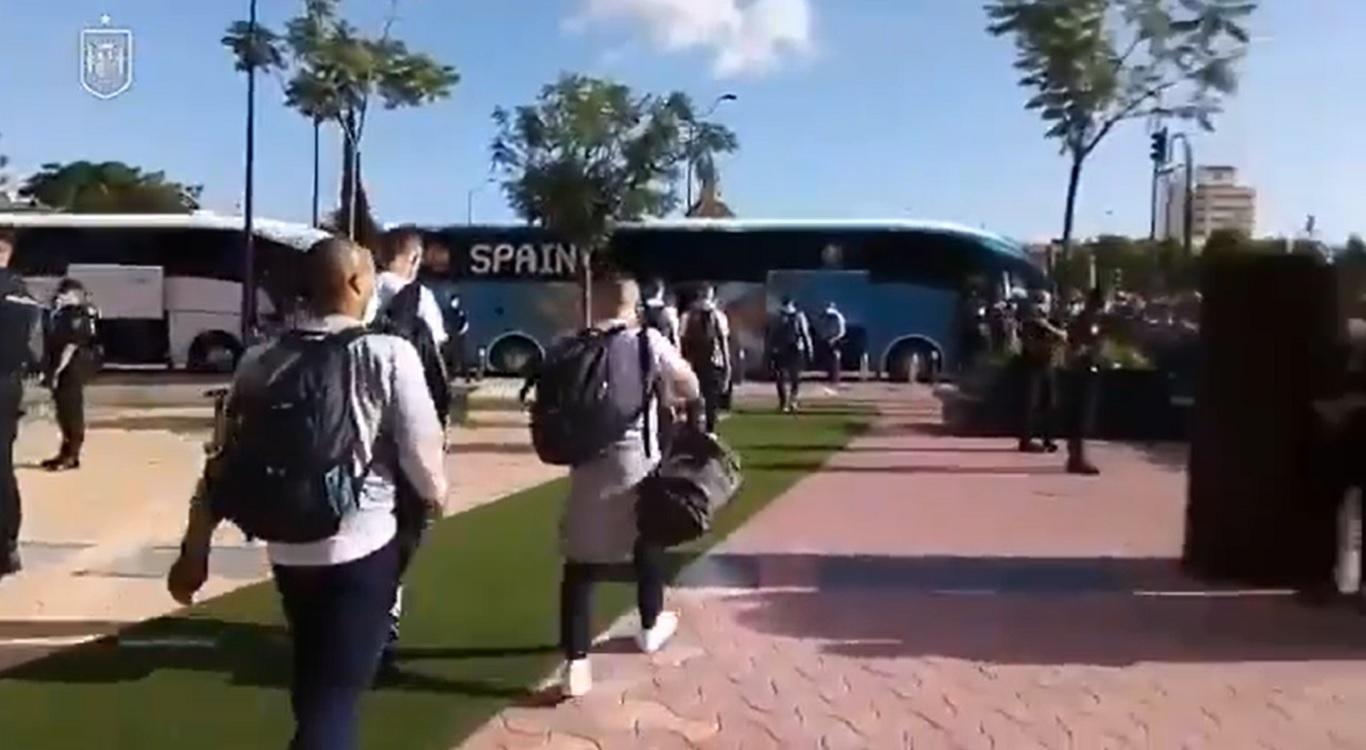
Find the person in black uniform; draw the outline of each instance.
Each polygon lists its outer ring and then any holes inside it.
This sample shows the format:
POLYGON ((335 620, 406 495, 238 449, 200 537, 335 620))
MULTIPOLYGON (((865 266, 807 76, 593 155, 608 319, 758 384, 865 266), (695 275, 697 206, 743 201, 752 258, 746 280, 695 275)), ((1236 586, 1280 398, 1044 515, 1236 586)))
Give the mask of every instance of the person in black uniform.
POLYGON ((85 434, 84 389, 95 367, 98 313, 90 303, 84 286, 78 281, 68 278, 61 281, 57 287, 45 349, 46 354, 45 383, 52 390, 62 442, 57 456, 43 463, 42 467, 49 471, 67 471, 79 468, 85 434))
POLYGON ((1066 332, 1051 320, 1051 298, 1047 291, 1037 289, 1021 324, 1022 349, 1019 363, 1023 377, 1024 391, 1024 411, 1019 438, 1019 451, 1029 453, 1056 452, 1057 446, 1054 440, 1054 418, 1058 404, 1056 374, 1059 353, 1066 338, 1066 332), (1042 437, 1042 444, 1034 440, 1036 436, 1042 437))
POLYGON ((1081 310, 1071 323, 1068 330, 1068 362, 1071 378, 1071 388, 1065 413, 1068 457, 1066 468, 1069 473, 1090 476, 1099 475, 1099 469, 1087 459, 1085 449, 1086 436, 1092 431, 1096 404, 1096 386, 1101 338, 1101 317, 1106 306, 1103 291, 1098 287, 1091 290, 1081 310))
POLYGON ((23 379, 38 360, 35 353, 36 331, 41 308, 29 294, 23 280, 8 269, 16 243, 16 236, 12 230, 0 227, 0 577, 18 572, 22 568, 18 548, 18 541, 21 519, 21 499, 13 462, 13 448, 22 414, 23 379))

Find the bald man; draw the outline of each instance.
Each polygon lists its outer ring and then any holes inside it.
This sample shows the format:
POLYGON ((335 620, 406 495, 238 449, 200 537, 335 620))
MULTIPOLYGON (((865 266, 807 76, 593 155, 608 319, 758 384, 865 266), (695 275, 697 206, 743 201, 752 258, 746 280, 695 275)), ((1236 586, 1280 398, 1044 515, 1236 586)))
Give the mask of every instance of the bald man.
MULTIPOLYGON (((268 541, 267 551, 295 647, 291 701, 296 724, 291 750, 349 750, 357 746, 359 699, 374 679, 389 626, 389 612, 395 598, 400 566, 395 514, 396 481, 401 475, 423 498, 434 515, 439 515, 448 488, 443 466, 443 432, 427 390, 417 353, 409 343, 392 336, 361 332, 362 319, 375 291, 375 271, 369 252, 344 239, 330 238, 313 245, 307 257, 309 316, 281 340, 248 351, 240 365, 228 399, 228 413, 258 414, 267 383, 291 367, 291 340, 332 340, 344 345, 348 402, 358 439, 353 448, 355 477, 361 480, 357 507, 343 516, 336 534, 309 544, 268 541)), ((202 479, 192 507, 179 558, 168 575, 168 588, 177 601, 188 605, 206 580, 211 535, 221 519, 210 506, 202 479)), ((274 445, 275 455, 290 455, 289 447, 274 445)), ((246 433, 235 439, 249 442, 255 438, 246 433)))

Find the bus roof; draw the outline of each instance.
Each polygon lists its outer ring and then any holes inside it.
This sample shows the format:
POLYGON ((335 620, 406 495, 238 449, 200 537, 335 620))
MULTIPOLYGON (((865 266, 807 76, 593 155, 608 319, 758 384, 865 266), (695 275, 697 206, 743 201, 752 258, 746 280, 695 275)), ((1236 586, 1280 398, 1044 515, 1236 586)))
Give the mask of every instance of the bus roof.
POLYGON ((907 232, 937 234, 972 240, 984 244, 999 253, 1027 260, 1029 256, 1022 244, 998 234, 951 222, 896 218, 886 219, 734 219, 667 218, 651 219, 625 226, 687 231, 712 231, 733 232, 786 230, 799 231, 858 232, 907 232))
MULTIPOLYGON (((244 223, 244 217, 217 214, 206 210, 192 213, 170 214, 96 214, 0 212, 0 227, 20 229, 31 228, 136 228, 159 229, 195 229, 241 231, 244 223)), ((261 218, 255 218, 253 222, 254 233, 264 238, 302 250, 327 236, 326 232, 306 225, 261 218)))

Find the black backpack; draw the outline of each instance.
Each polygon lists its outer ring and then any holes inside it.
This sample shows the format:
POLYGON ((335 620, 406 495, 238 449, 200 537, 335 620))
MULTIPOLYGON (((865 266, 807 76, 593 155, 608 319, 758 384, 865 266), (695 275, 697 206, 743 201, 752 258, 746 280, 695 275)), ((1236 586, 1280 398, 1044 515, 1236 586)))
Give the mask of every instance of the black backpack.
POLYGON ((741 464, 738 455, 718 439, 690 426, 681 426, 668 443, 668 448, 660 464, 638 487, 636 509, 638 533, 643 541, 663 547, 670 547, 693 541, 711 530, 716 513, 732 499, 742 484, 741 464))
POLYGON ((662 304, 645 304, 643 308, 642 318, 646 327, 652 328, 661 333, 667 341, 673 342, 677 341, 677 333, 673 322, 666 313, 668 308, 662 304))
POLYGON ((717 371, 726 369, 725 352, 721 336, 717 310, 707 308, 698 310, 689 315, 688 322, 681 344, 682 353, 684 357, 695 370, 702 371, 712 370, 717 371))
MULTIPOLYGON (((655 377, 647 329, 642 329, 637 336, 622 335, 628 330, 623 326, 608 330, 591 328, 559 342, 549 351, 534 378, 536 395, 531 411, 531 429, 533 445, 541 461, 554 465, 577 466, 596 458, 609 446, 622 438, 635 422, 641 418, 653 398, 655 377)), ((646 452, 651 451, 650 440, 646 429, 646 452)))
POLYGON ((355 463, 356 447, 361 440, 351 402, 351 344, 367 333, 359 328, 332 335, 291 332, 263 354, 260 364, 268 375, 264 384, 247 384, 233 395, 225 444, 209 462, 204 485, 210 505, 218 516, 233 522, 249 537, 270 542, 310 543, 336 535, 342 519, 357 509, 366 471, 357 474, 355 463))
POLYGON ((781 312, 776 328, 771 339, 771 346, 773 354, 782 357, 791 357, 806 354, 807 343, 802 333, 802 314, 798 312, 781 312))
POLYGON ((441 424, 446 424, 452 400, 451 390, 444 359, 435 341, 434 335, 419 313, 421 296, 424 287, 418 283, 410 283, 397 293, 381 310, 373 327, 376 332, 397 336, 409 342, 416 349, 423 368, 425 380, 441 424))

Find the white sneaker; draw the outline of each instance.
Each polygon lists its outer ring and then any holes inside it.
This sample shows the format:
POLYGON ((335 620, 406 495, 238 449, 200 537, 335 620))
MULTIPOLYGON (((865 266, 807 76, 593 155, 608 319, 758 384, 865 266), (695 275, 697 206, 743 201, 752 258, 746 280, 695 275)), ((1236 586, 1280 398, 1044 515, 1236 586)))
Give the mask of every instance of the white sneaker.
POLYGON ((566 661, 562 669, 561 692, 565 698, 576 698, 584 696, 591 691, 593 682, 591 664, 587 658, 566 661))
POLYGON ((679 618, 677 613, 670 611, 664 611, 658 616, 655 626, 648 630, 642 629, 637 637, 637 642, 642 652, 652 654, 661 650, 676 633, 679 625, 679 618))

